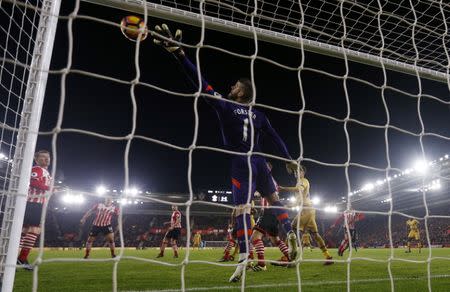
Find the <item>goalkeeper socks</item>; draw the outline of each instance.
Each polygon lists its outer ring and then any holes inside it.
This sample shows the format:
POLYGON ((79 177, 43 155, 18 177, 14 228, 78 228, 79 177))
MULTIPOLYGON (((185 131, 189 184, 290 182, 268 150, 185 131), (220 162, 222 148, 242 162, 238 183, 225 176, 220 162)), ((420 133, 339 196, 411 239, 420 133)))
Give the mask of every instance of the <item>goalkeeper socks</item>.
POLYGON ((265 266, 264 253, 264 245, 262 240, 260 239, 256 239, 253 241, 253 245, 256 251, 257 256, 258 260, 258 265, 261 266, 265 266))
POLYGON ((280 240, 277 240, 276 243, 278 247, 285 257, 289 259, 288 247, 287 246, 284 241, 280 240))
POLYGON ((250 218, 249 214, 244 214, 236 217, 237 236, 239 243, 240 254, 245 254, 247 251, 247 243, 245 239, 245 235, 247 232, 247 238, 249 241, 252 234, 252 231, 250 222, 250 218), (244 219, 246 224, 244 226, 244 219), (247 230, 245 230, 245 227, 247 227, 247 230))
MULTIPOLYGON (((275 208, 270 209, 272 210, 272 211, 275 215, 278 221, 279 221, 283 228, 286 233, 288 233, 292 231, 291 220, 290 222, 288 214, 286 210, 287 209, 275 208)), ((285 206, 279 201, 274 201, 276 202, 273 202, 272 206, 283 207, 285 206)))
POLYGON ((36 241, 39 235, 35 233, 29 232, 24 237, 22 243, 22 248, 20 253, 18 259, 23 262, 27 260, 28 256, 36 241))

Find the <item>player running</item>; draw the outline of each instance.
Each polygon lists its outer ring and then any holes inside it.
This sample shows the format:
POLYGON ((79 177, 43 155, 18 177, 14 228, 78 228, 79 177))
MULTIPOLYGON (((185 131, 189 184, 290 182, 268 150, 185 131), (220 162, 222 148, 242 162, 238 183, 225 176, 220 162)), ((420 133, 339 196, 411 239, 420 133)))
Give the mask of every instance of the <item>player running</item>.
POLYGON ((91 228, 86 244, 85 254, 84 259, 88 259, 90 254, 93 243, 98 235, 99 233, 103 234, 106 240, 109 245, 112 259, 116 257, 115 253, 115 249, 114 232, 111 223, 113 215, 118 216, 119 214, 119 207, 114 205, 111 198, 105 198, 104 203, 100 203, 96 204, 89 210, 85 214, 80 221, 80 224, 83 225, 90 216, 95 213, 96 215, 91 228))
POLYGON ((178 258, 178 249, 177 242, 181 233, 181 213, 176 205, 172 205, 172 210, 173 212, 171 216, 170 226, 163 239, 160 248, 160 252, 157 257, 158 258, 163 257, 164 255, 164 251, 169 242, 172 247, 174 254, 173 258, 178 258))
POLYGON ((323 253, 326 259, 325 263, 323 264, 328 265, 333 264, 332 258, 328 251, 324 241, 318 232, 318 230, 315 218, 315 210, 312 205, 312 202, 310 198, 310 186, 309 182, 305 177, 306 170, 304 166, 300 166, 300 171, 299 176, 296 187, 286 187, 280 186, 279 188, 281 191, 294 192, 296 193, 296 201, 301 202, 302 206, 302 210, 300 214, 296 216, 292 223, 293 228, 297 228, 301 233, 308 231, 313 237, 319 246, 323 253))
MULTIPOLYGON (((182 65, 196 88, 200 87, 202 92, 215 98, 204 98, 215 110, 220 122, 223 142, 227 150, 245 154, 251 151, 262 152, 259 139, 264 133, 274 142, 282 156, 287 160, 293 161, 284 143, 270 124, 266 116, 261 112, 253 107, 250 112, 249 104, 253 98, 253 89, 251 81, 247 79, 239 79, 232 87, 226 99, 218 93, 202 77, 200 86, 197 86, 198 74, 197 69, 186 56, 180 45, 175 43, 181 41, 181 30, 177 30, 174 37, 165 23, 161 27, 156 25, 155 29, 158 34, 153 33, 155 43, 161 46, 176 57, 182 65)), ((257 190, 267 199, 270 205, 284 207, 279 200, 277 191, 266 165, 265 157, 258 155, 252 155, 250 159, 251 163, 251 186, 249 179, 250 172, 246 155, 233 155, 231 163, 231 179, 234 204, 236 208, 236 227, 240 251, 239 256, 239 262, 243 263, 246 259, 247 251, 247 243, 245 238, 249 239, 252 233, 250 221, 251 202, 253 194, 257 190)), ((290 256, 295 259, 297 252, 297 240, 295 232, 293 232, 286 209, 278 208, 273 210, 288 235, 290 256)), ((238 265, 229 282, 235 282, 239 281, 245 268, 244 264, 238 265)), ((286 166, 290 173, 297 169, 297 163, 289 162, 286 166)))

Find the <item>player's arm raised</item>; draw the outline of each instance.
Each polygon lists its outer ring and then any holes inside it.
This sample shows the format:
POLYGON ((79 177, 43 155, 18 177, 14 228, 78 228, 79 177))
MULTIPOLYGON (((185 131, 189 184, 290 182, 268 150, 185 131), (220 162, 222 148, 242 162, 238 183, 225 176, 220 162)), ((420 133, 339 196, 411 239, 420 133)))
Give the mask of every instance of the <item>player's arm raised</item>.
MULTIPOLYGON (((174 36, 166 24, 162 24, 161 26, 157 25, 155 27, 155 32, 152 33, 154 43, 160 46, 170 53, 176 57, 183 67, 184 71, 191 82, 193 84, 194 88, 198 88, 198 73, 197 68, 187 57, 182 47, 181 46, 182 32, 179 28, 176 31, 174 36)), ((221 95, 215 91, 209 83, 200 75, 201 87, 201 91, 208 94, 221 98, 221 95)), ((223 101, 216 100, 209 98, 204 99, 209 103, 214 106, 223 106, 223 101)))

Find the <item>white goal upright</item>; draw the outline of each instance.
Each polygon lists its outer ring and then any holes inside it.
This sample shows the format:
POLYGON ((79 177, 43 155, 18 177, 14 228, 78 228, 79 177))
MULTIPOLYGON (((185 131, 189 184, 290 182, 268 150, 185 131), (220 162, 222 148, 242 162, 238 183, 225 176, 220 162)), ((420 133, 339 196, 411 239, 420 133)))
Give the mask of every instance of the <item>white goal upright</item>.
MULTIPOLYGON (((345 132, 347 156, 341 164, 320 161, 305 156, 301 146, 298 162, 306 161, 328 167, 340 167, 344 170, 348 192, 345 209, 350 210, 353 192, 349 177, 349 167, 356 166, 382 172, 387 182, 389 210, 382 212, 374 210, 372 214, 381 214, 389 217, 389 234, 391 254, 387 262, 391 286, 395 291, 391 263, 394 259, 391 224, 391 217, 393 213, 392 192, 389 181, 391 172, 397 170, 391 165, 389 151, 385 151, 387 164, 382 168, 355 163, 351 160, 350 141, 347 126, 351 121, 370 128, 385 130, 385 148, 389 149, 388 131, 393 128, 390 122, 388 106, 385 106, 387 120, 385 125, 368 124, 352 119, 350 113, 350 97, 347 91, 347 80, 352 78, 380 90, 382 102, 386 105, 385 92, 387 88, 400 92, 402 90, 389 87, 387 80, 387 71, 392 70, 417 77, 417 94, 411 94, 417 100, 421 131, 416 133, 397 128, 401 132, 418 138, 424 158, 423 137, 430 136, 449 141, 450 137, 426 131, 421 119, 420 104, 423 97, 421 79, 426 78, 446 84, 450 90, 450 70, 448 18, 450 14, 450 3, 442 0, 372 0, 368 1, 346 0, 273 1, 265 0, 254 1, 176 0, 146 1, 136 0, 77 0, 73 13, 63 18, 69 19, 69 54, 73 50, 72 21, 77 18, 112 26, 118 23, 78 14, 78 8, 84 2, 116 8, 123 11, 143 15, 151 28, 155 25, 149 19, 156 18, 200 27, 203 33, 207 29, 245 37, 255 41, 255 51, 249 56, 225 51, 238 57, 252 60, 250 71, 254 72, 254 61, 259 58, 271 61, 258 55, 258 42, 262 41, 298 49, 300 66, 295 68, 272 62, 276 66, 297 72, 301 99, 305 99, 303 91, 301 74, 305 67, 305 51, 343 59, 346 73, 338 76, 313 68, 308 68, 342 82, 348 110, 344 119, 339 119, 309 110, 305 106, 297 112, 300 126, 292 131, 302 144, 302 120, 306 111, 317 118, 326 118, 340 122, 345 132), (349 62, 356 62, 378 67, 383 71, 382 85, 374 84, 349 76, 349 62)), ((59 14, 60 0, 0 0, 0 111, 1 115, 0 158, 0 197, 2 225, 0 236, 0 267, 2 291, 12 291, 20 236, 25 208, 30 172, 37 139, 48 72, 59 14)), ((192 146, 186 148, 178 147, 167 142, 149 137, 148 141, 190 153, 188 178, 190 196, 185 203, 186 209, 186 218, 190 218, 190 207, 194 202, 191 173, 192 152, 200 148, 222 152, 227 150, 197 145, 198 122, 196 120, 192 146)), ((70 129, 70 131, 111 140, 124 140, 128 143, 125 152, 125 187, 128 187, 128 160, 130 144, 135 137, 136 115, 133 115, 133 126, 126 137, 106 136, 80 129, 70 129)), ((131 98, 135 106, 134 86, 139 82, 139 62, 136 62, 136 77, 132 82, 80 69, 76 72, 92 78, 97 78, 130 85, 131 98)), ((426 195, 424 190, 423 199, 426 211, 425 220, 426 244, 431 245, 426 221, 433 216, 428 213, 426 195)), ((113 291, 117 290, 117 263, 124 257, 122 248, 113 268, 113 291)), ((347 267, 346 284, 350 292, 350 268, 352 260, 352 248, 350 244, 350 257, 348 261, 341 260, 347 267)), ((181 270, 181 290, 185 290, 185 267, 189 262, 189 249, 187 247, 185 263, 181 270)), ((67 66, 55 73, 64 76, 72 72, 70 54, 67 66)), ((431 248, 428 252, 428 287, 431 292, 431 248)), ((52 134, 57 135, 66 129, 60 129, 62 116, 61 112, 52 134)), ((428 96, 447 107, 450 101, 434 96, 428 96)), ((151 87, 173 95, 182 94, 152 85, 151 87)), ((33 290, 37 291, 38 275, 36 271, 33 276, 33 290)), ((206 46, 202 41, 193 47, 197 52, 206 46)), ((189 248, 191 230, 187 221, 187 244, 189 248)), ((257 95, 252 106, 268 106, 259 103, 257 95)), ((62 86, 61 104, 65 95, 66 86, 62 86)), ((297 284, 301 290, 301 277, 298 271, 297 284)), ((296 264, 299 272, 299 262, 306 261, 301 255, 296 264)), ((123 248, 123 232, 120 224, 121 243, 123 248)), ((245 275, 242 281, 242 289, 245 290, 245 275)), ((37 265, 43 262, 41 253, 37 265)), ((136 49, 136 61, 140 57, 136 49)), ((200 94, 194 93, 193 97, 198 98, 200 94)), ((270 107, 281 112, 286 110, 270 107)), ((46 241, 43 233, 41 242, 46 241)), ((57 150, 54 143, 53 154, 57 150)))
POLYGON ((36 0, 17 3, 13 1, 0 1, 0 41, 0 72, 1 126, 0 151, 2 158, 0 199, 2 224, 0 235, 0 259, 1 287, 2 291, 12 291, 14 282, 19 243, 25 209, 31 171, 37 138, 48 74, 56 30, 57 18, 60 6, 60 0, 36 0))

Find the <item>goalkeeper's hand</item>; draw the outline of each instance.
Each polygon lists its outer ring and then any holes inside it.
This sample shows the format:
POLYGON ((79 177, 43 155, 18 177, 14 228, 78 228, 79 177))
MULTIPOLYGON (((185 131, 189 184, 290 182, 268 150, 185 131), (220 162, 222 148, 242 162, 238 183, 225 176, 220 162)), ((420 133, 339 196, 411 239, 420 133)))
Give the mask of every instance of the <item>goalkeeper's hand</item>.
POLYGON ((164 22, 161 26, 157 25, 155 27, 155 31, 157 34, 154 33, 153 36, 154 37, 153 41, 156 45, 160 45, 161 46, 169 52, 172 53, 180 53, 180 55, 183 51, 179 44, 173 42, 173 41, 180 42, 181 42, 182 36, 182 32, 180 29, 176 29, 175 36, 173 36, 169 28, 164 22), (161 36, 165 37, 167 39, 163 39, 161 36))

